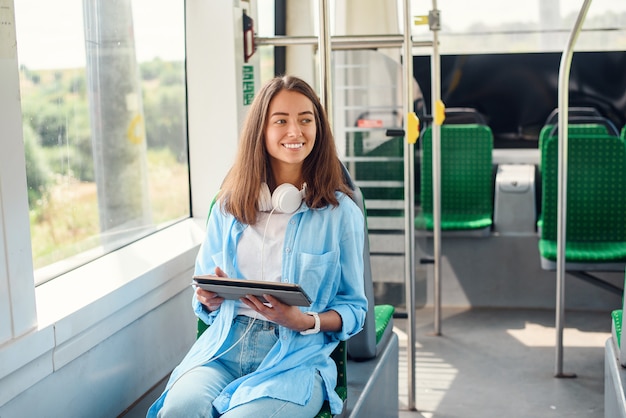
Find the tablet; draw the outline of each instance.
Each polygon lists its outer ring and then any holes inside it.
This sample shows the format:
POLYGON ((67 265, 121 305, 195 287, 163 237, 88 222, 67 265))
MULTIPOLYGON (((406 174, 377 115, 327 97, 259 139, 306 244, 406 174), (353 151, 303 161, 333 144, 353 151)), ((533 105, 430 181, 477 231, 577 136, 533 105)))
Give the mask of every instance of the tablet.
POLYGON ((263 303, 267 302, 262 295, 267 294, 272 295, 284 303, 293 306, 311 306, 311 300, 304 290, 298 284, 275 282, 271 282, 218 277, 211 275, 193 276, 193 285, 197 286, 209 291, 217 293, 220 297, 237 300, 248 295, 253 295, 259 298, 263 303))

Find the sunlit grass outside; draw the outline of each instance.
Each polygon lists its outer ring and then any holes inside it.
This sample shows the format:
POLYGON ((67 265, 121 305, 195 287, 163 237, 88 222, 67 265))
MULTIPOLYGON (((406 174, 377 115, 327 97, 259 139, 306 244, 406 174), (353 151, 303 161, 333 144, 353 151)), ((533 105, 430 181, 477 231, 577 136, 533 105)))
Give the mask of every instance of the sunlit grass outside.
MULTIPOLYGON (((34 267, 39 268, 100 246, 100 229, 96 183, 92 182, 81 182, 70 176, 58 176, 41 199, 37 203, 37 207, 30 210, 31 233, 34 267)), ((155 226, 189 216, 188 168, 186 164, 177 162, 175 157, 167 150, 148 150, 147 156, 149 185, 153 222, 155 226)))

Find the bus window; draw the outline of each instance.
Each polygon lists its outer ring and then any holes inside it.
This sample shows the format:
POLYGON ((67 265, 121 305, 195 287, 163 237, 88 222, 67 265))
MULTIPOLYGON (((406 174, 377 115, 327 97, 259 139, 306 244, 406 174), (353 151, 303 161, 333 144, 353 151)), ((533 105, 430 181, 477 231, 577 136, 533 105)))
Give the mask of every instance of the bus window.
POLYGON ((66 0, 53 2, 27 0, 15 3, 16 24, 24 139, 25 143, 32 244, 36 283, 40 284, 75 267, 116 249, 190 215, 187 152, 184 23, 184 2, 136 0, 124 2, 66 0))

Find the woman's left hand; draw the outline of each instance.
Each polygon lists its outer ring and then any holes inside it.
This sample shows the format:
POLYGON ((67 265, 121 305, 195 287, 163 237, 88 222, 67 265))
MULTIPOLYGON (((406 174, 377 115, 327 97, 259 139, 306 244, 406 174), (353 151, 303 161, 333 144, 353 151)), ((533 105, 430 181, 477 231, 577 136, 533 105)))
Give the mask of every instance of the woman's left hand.
POLYGON ((314 319, 309 315, 303 313, 298 307, 285 304, 278 299, 270 295, 263 295, 265 299, 269 303, 264 303, 256 297, 252 295, 248 295, 240 300, 249 307, 262 315, 269 320, 283 326, 296 331, 302 331, 313 327, 314 319))

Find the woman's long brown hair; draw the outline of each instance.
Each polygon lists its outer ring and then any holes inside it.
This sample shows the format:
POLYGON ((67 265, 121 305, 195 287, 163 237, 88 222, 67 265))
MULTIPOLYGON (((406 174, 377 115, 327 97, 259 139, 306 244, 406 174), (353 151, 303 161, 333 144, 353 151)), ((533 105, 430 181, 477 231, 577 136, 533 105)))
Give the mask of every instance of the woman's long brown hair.
POLYGON ((244 224, 255 224, 257 215, 260 187, 262 182, 267 182, 271 191, 277 186, 271 169, 269 155, 265 145, 265 130, 270 103, 279 91, 286 90, 301 93, 313 103, 316 125, 316 140, 312 151, 303 162, 303 180, 307 183, 305 201, 310 208, 320 208, 328 205, 337 206, 338 202, 334 191, 341 191, 351 196, 352 192, 347 185, 344 178, 341 163, 338 157, 333 135, 325 112, 315 92, 305 81, 293 76, 282 76, 273 79, 263 86, 257 94, 250 108, 244 123, 235 162, 225 178, 219 195, 223 209, 244 224))

